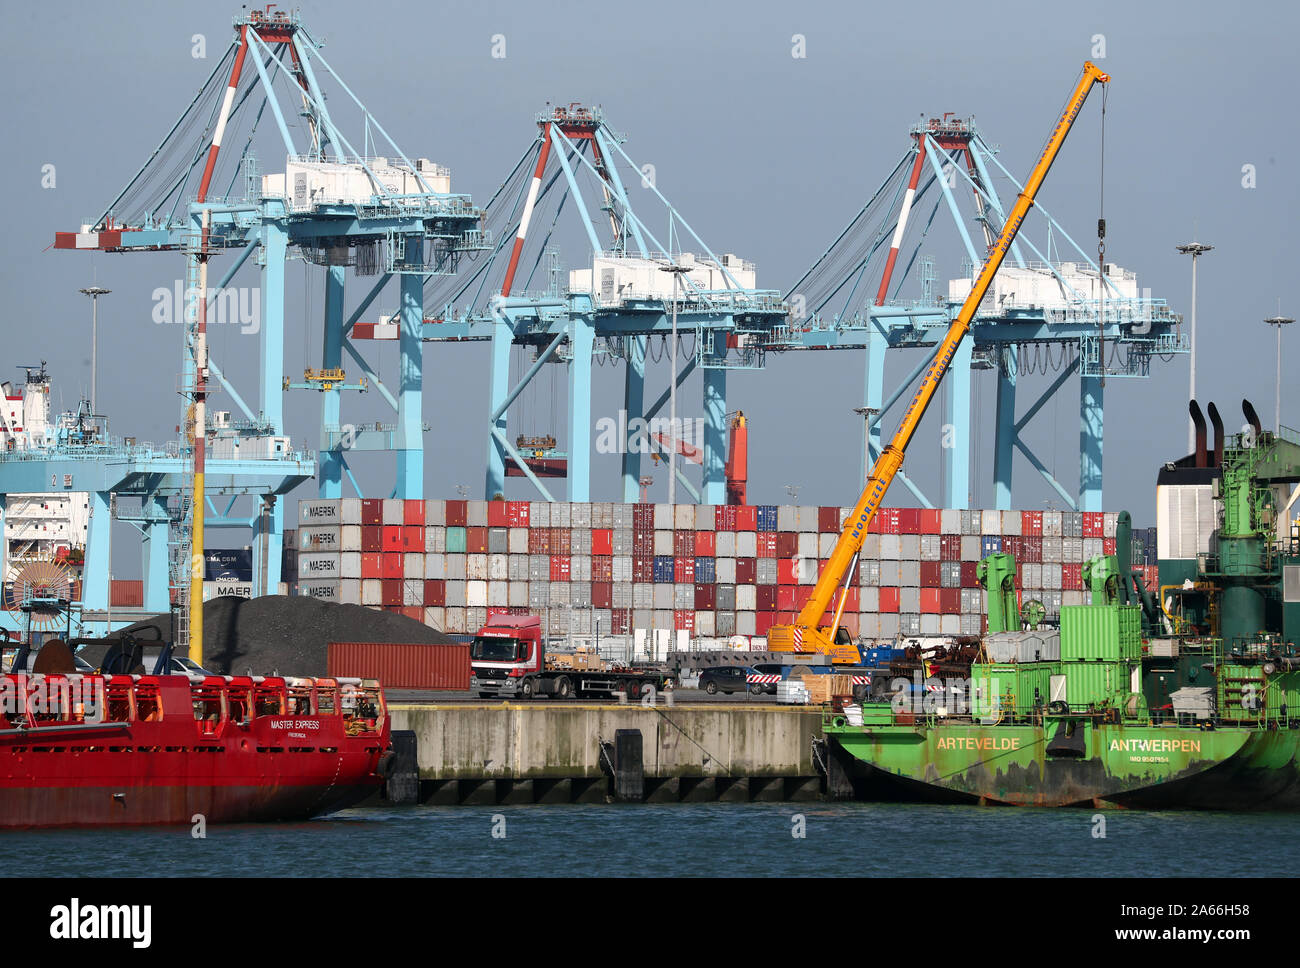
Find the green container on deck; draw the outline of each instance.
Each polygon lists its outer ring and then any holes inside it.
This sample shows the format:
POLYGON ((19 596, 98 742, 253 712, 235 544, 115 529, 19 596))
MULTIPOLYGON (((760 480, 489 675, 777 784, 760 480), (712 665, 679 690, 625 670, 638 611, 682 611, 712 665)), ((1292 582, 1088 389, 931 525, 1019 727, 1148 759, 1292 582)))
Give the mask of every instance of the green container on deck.
POLYGON ((971 667, 971 676, 974 686, 980 690, 981 697, 997 695, 1000 709, 1022 715, 1031 712, 1035 703, 1035 689, 1037 689, 1039 702, 1046 707, 1049 696, 1050 676, 1060 672, 1060 664, 1053 662, 976 664, 971 667))
POLYGON ((1071 661, 1062 663, 1062 670, 1066 678, 1066 700, 1071 709, 1081 709, 1089 706, 1116 705, 1132 691, 1132 677, 1134 666, 1127 663, 1099 661, 1071 661))
POLYGON ((1108 604, 1065 606, 1060 609, 1061 657, 1063 661, 1129 661, 1141 658, 1141 606, 1108 604))
POLYGON ((459 527, 453 526, 446 529, 446 553, 457 553, 461 554, 466 553, 467 547, 467 536, 465 527, 459 527))

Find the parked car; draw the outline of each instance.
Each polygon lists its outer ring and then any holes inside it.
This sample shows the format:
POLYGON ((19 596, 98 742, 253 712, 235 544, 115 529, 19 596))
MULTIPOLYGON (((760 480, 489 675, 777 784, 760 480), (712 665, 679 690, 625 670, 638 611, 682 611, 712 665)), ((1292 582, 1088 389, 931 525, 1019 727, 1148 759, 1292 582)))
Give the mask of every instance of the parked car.
POLYGON ((712 695, 722 692, 727 694, 748 691, 755 695, 763 694, 766 687, 759 683, 749 684, 746 677, 754 670, 744 666, 721 666, 707 668, 701 671, 698 688, 703 689, 707 694, 712 695))

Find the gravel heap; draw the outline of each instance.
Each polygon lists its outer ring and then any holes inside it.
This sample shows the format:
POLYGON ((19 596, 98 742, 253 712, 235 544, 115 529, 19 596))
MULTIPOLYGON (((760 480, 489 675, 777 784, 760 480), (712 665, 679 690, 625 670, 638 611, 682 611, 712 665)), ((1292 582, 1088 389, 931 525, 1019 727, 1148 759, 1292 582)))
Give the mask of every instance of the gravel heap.
MULTIPOLYGON (((327 646, 329 642, 363 642, 444 644, 454 641, 444 633, 399 614, 357 606, 322 602, 308 597, 271 596, 249 599, 225 596, 204 602, 204 667, 216 674, 272 674, 295 676, 324 676, 327 671, 327 646)), ((161 615, 129 627, 128 632, 153 622, 169 635, 170 616, 161 615)))

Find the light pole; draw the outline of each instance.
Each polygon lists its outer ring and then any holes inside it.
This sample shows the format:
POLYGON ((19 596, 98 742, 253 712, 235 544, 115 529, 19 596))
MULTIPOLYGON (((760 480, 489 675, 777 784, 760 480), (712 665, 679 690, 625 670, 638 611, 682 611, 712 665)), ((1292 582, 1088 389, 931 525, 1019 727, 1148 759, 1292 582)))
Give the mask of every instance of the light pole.
POLYGON ((92 298, 92 344, 90 408, 92 414, 97 413, 97 301, 99 296, 108 294, 112 291, 98 286, 94 286, 78 290, 92 298))
POLYGON ((1277 341, 1276 352, 1277 364, 1275 390, 1275 431, 1280 433, 1281 425, 1280 420, 1281 400, 1280 396, 1281 390, 1282 359, 1281 342, 1282 326, 1295 322, 1293 318, 1278 315, 1264 320, 1268 324, 1274 326, 1277 332, 1277 341))
MULTIPOLYGON (((1192 292, 1190 342, 1190 371, 1189 400, 1194 400, 1196 392, 1195 380, 1196 374, 1196 322, 1197 300, 1197 263, 1199 255, 1213 249, 1213 245, 1195 242, 1175 246, 1180 253, 1192 255, 1192 292)), ((1188 441, 1189 451, 1195 451, 1195 427, 1189 422, 1188 441)))
POLYGON ((677 364, 677 333, 678 287, 681 274, 690 271, 689 267, 673 264, 660 266, 660 271, 673 273, 673 299, 671 319, 670 378, 670 432, 672 439, 669 456, 668 504, 675 507, 676 475, 676 459, 678 432, 676 404, 677 364))

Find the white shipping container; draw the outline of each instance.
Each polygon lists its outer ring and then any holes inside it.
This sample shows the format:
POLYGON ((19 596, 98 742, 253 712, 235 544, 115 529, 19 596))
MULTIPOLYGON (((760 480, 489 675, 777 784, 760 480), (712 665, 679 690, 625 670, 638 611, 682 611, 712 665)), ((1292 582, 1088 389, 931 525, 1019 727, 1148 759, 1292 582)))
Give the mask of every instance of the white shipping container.
POLYGON ((716 634, 715 613, 711 611, 707 611, 697 610, 695 616, 695 634, 698 636, 712 636, 716 634))
POLYGON ((900 612, 915 613, 919 612, 920 606, 920 595, 919 588, 915 587, 900 587, 899 592, 900 612))
POLYGON ((446 528, 442 526, 425 526, 425 554, 442 554, 446 552, 446 528))
POLYGON ((1019 536, 1022 532, 1022 512, 1006 510, 1001 512, 1001 534, 1006 535, 1019 536))
POLYGON ((512 581, 508 583, 507 600, 508 607, 527 607, 530 605, 529 594, 529 583, 525 581, 512 581))
POLYGON ((489 581, 487 587, 487 604, 492 607, 508 607, 510 604, 508 592, 508 583, 505 581, 489 581))
POLYGON ((481 553, 466 555, 465 577, 470 580, 486 581, 489 577, 488 568, 488 555, 481 553))
POLYGON ((665 503, 656 503, 654 506, 653 521, 653 525, 656 530, 672 530, 674 525, 674 517, 671 506, 665 503))
POLYGON ((463 554, 449 554, 445 556, 446 571, 445 578, 449 580, 465 580, 467 576, 467 555, 463 554))
POLYGON ((517 527, 509 528, 508 535, 508 552, 511 554, 528 554, 528 528, 517 527))
POLYGON ((382 523, 386 525, 402 525, 404 522, 404 500, 391 498, 389 499, 384 499, 382 503, 382 523))
POLYGON ((1043 562, 1041 577, 1042 583, 1041 587, 1047 589, 1060 590, 1062 581, 1062 571, 1061 564, 1057 562, 1043 562))
POLYGON ((743 584, 735 586, 735 606, 737 611, 756 611, 756 586, 747 584, 743 584))
POLYGON ((409 579, 403 581, 403 596, 402 603, 404 607, 423 606, 424 602, 423 595, 424 591, 423 578, 414 580, 409 579))
POLYGON ((345 526, 361 526, 361 511, 362 503, 360 498, 348 498, 340 500, 340 523, 345 526))
POLYGON ((1058 536, 1056 537, 1044 537, 1042 540, 1042 557, 1044 563, 1059 563, 1062 561, 1063 545, 1063 539, 1058 536))
POLYGON ((631 583, 633 576, 633 558, 629 555, 617 555, 612 558, 611 569, 611 579, 615 582, 631 583))
POLYGON ((961 561, 979 561, 981 558, 981 540, 979 535, 963 535, 961 539, 961 561))
POLYGON ((692 504, 677 504, 674 509, 674 522, 673 527, 678 530, 695 530, 695 516, 696 507, 692 504))
POLYGON ((909 561, 920 561, 920 536, 915 534, 909 535, 900 535, 899 559, 909 561))
POLYGON ((639 609, 653 609, 654 605, 654 589, 659 586, 642 583, 632 584, 632 607, 639 609))
POLYGON ((360 604, 367 606, 382 605, 382 582, 378 579, 363 579, 361 583, 361 600, 360 604))
POLYGON ((831 555, 836 544, 839 538, 839 534, 829 533, 822 533, 818 535, 818 557, 821 559, 828 559, 831 555))
POLYGON ((983 510, 981 518, 981 534, 988 536, 996 536, 1002 534, 1002 516, 1000 511, 996 510, 983 510))
POLYGON ((551 582, 549 587, 550 593, 550 606, 568 605, 571 601, 571 596, 570 583, 566 582, 551 582))
POLYGON ((898 613, 879 613, 878 618, 878 630, 876 634, 878 638, 889 640, 893 639, 901 632, 901 625, 898 613))
POLYGON ((920 559, 923 561, 936 561, 940 560, 941 547, 940 536, 936 535, 925 534, 920 536, 920 559))
MULTIPOLYGON (((592 528, 609 529, 614 528, 613 513, 613 504, 610 502, 598 502, 592 505, 592 528)), ((606 625, 603 627, 607 628, 610 626, 606 625)))
POLYGON ((529 507, 529 527, 534 528, 551 528, 551 503, 542 501, 532 501, 529 507))
POLYGON ((487 576, 489 581, 504 581, 509 579, 509 573, 508 556, 504 554, 490 554, 488 557, 488 569, 487 576))
POLYGON ((694 605, 694 583, 678 583, 674 585, 673 604, 673 609, 691 609, 694 605))
POLYGON ((339 604, 361 605, 361 580, 345 578, 339 582, 339 604))
POLYGON ((915 588, 920 586, 920 565, 919 561, 906 560, 899 560, 899 585, 902 586, 915 588))
POLYGON ((444 527, 446 523, 446 501, 441 499, 437 500, 430 499, 425 501, 425 523, 426 527, 444 527))
POLYGON ((361 579, 361 554, 353 552, 345 552, 340 557, 340 576, 344 579, 361 579))
POLYGON ((660 583, 649 587, 653 587, 653 607, 656 609, 673 609, 674 591, 675 586, 667 583, 660 583))
POLYGON ((521 554, 512 554, 507 557, 507 580, 514 582, 527 582, 529 578, 529 556, 521 554))
POLYGON ((592 505, 589 503, 572 503, 570 506, 570 527, 576 529, 585 529, 589 530, 593 525, 592 520, 592 505))
POLYGON ((300 554, 298 560, 298 577, 300 582, 321 579, 336 579, 342 577, 341 570, 341 557, 339 553, 324 553, 300 554))
POLYGON ((941 510, 941 532, 944 534, 956 535, 961 533, 961 513, 960 509, 945 508, 941 510))
MULTIPOLYGON (((342 546, 341 527, 306 527, 298 529, 296 533, 298 547, 300 551, 310 553, 338 552, 344 550, 342 546)), ((360 550, 359 534, 357 548, 349 550, 360 550)))
POLYGON ((869 533, 865 536, 862 551, 862 558, 868 560, 878 560, 881 556, 881 535, 874 533, 869 533))
POLYGON ((425 554, 425 573, 424 577, 427 579, 444 579, 448 577, 446 565, 447 557, 441 554, 425 554))
POLYGON ((670 530, 656 530, 654 533, 653 552, 655 556, 672 556, 674 553, 674 533, 670 530))
POLYGON ((880 557, 882 561, 889 560, 896 561, 900 558, 901 542, 901 535, 887 534, 883 534, 879 536, 880 538, 880 557))
POLYGON ((488 502, 485 500, 471 500, 467 502, 466 513, 466 525, 470 527, 485 527, 488 525, 487 514, 487 506, 488 502))
POLYGON ((445 607, 426 607, 424 610, 424 624, 440 631, 445 631, 446 613, 445 607))
POLYGON ((945 614, 940 616, 940 634, 953 636, 961 634, 961 616, 954 614, 945 614))
POLYGON ((735 557, 757 557, 756 532, 735 532, 736 546, 735 557))
POLYGON ((1031 589, 1038 589, 1042 587, 1042 565, 1039 563, 1026 563, 1020 566, 1022 574, 1022 583, 1024 588, 1031 589))
POLYGON ((1085 562, 1103 554, 1103 539, 1099 538, 1085 538, 1079 539, 1082 543, 1082 550, 1081 561, 1085 562))
POLYGON ((360 525, 343 525, 341 528, 341 550, 344 552, 361 552, 362 531, 360 525))
POLYGON ((1043 528, 1042 533, 1044 537, 1063 537, 1062 512, 1049 510, 1043 512, 1043 528))
POLYGON ((879 585, 883 587, 897 587, 900 583, 900 564, 897 560, 891 559, 883 559, 879 561, 879 585))
POLYGON ((941 621, 942 616, 938 614, 920 614, 920 634, 925 635, 939 635, 941 632, 941 621))
POLYGON ((799 531, 797 510, 796 506, 784 505, 778 506, 777 515, 777 530, 783 532, 790 532, 799 531))
POLYGON ((448 607, 444 609, 445 619, 444 631, 453 634, 466 634, 466 612, 464 607, 448 607))
POLYGON ((467 600, 467 582, 462 580, 450 580, 445 583, 445 602, 447 606, 465 607, 467 600))
POLYGON ((1083 543, 1083 539, 1078 537, 1067 537, 1062 539, 1062 561, 1070 563, 1078 563, 1082 561, 1083 543))
POLYGON ((330 500, 299 501, 299 524, 304 527, 338 526, 342 524, 341 502, 338 498, 330 500))
POLYGON ((726 584, 731 584, 735 583, 736 577, 736 564, 735 559, 730 557, 724 558, 719 557, 715 559, 715 578, 717 583, 726 584))
POLYGON ((738 611, 735 616, 736 624, 736 634, 743 636, 752 636, 756 634, 756 616, 754 612, 744 611, 738 611))
POLYGON ((704 531, 714 531, 716 526, 716 506, 712 505, 701 505, 696 508, 694 518, 694 526, 695 530, 704 531))
MULTIPOLYGON (((302 582, 298 584, 298 596, 312 598, 317 600, 338 603, 340 598, 340 582, 335 580, 302 582)), ((233 582, 204 582, 204 601, 210 600, 215 597, 251 597, 251 583, 233 582)))
POLYGON ((861 587, 859 594, 859 608, 862 613, 873 613, 878 611, 879 607, 879 588, 872 586, 870 587, 861 587))
POLYGON ((425 576, 426 566, 425 560, 426 556, 422 554, 412 553, 406 553, 403 557, 403 577, 409 579, 416 579, 423 580, 425 576))
POLYGON ((1110 538, 1116 537, 1117 532, 1118 512, 1105 512, 1103 523, 1103 537, 1110 538))
POLYGON ((729 531, 720 531, 716 533, 715 542, 715 555, 720 559, 725 557, 729 558, 733 558, 737 556, 736 549, 737 545, 736 540, 736 533, 729 531))

